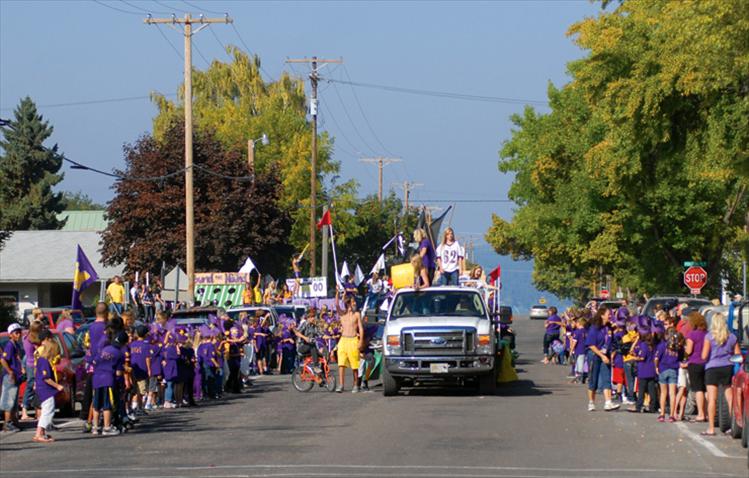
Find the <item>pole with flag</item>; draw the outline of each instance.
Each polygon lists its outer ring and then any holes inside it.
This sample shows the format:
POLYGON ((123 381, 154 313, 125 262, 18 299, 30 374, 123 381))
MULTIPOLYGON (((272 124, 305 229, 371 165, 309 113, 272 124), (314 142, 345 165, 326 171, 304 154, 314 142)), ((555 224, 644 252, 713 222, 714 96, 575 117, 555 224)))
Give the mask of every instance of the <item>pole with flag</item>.
POLYGON ((73 288, 71 304, 72 309, 82 309, 82 304, 80 298, 82 291, 91 284, 98 280, 98 276, 91 263, 80 246, 79 244, 77 247, 77 255, 74 275, 73 280, 73 288))
POLYGON ((331 242, 334 265, 335 277, 337 286, 340 286, 341 284, 340 278, 338 274, 337 259, 335 244, 334 234, 330 212, 330 208, 324 212, 324 213, 321 219, 317 224, 318 230, 321 230, 324 226, 328 226, 330 234, 330 238, 331 242))
POLYGON ((495 313, 499 311, 500 298, 501 288, 501 265, 498 265, 495 269, 491 271, 490 276, 490 280, 492 284, 496 287, 495 300, 493 306, 495 313))

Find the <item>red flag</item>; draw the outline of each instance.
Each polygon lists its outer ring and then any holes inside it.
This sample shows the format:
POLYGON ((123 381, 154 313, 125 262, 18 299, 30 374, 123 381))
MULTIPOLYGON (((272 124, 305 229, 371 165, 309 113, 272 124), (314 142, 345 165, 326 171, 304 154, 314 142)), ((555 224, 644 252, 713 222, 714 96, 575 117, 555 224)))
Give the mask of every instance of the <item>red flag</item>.
POLYGON ((329 210, 325 211, 321 219, 317 224, 317 228, 318 230, 322 229, 323 226, 332 224, 329 210))
POLYGON ((499 264, 495 269, 491 271, 489 276, 492 284, 496 283, 499 278, 501 277, 501 267, 499 264))

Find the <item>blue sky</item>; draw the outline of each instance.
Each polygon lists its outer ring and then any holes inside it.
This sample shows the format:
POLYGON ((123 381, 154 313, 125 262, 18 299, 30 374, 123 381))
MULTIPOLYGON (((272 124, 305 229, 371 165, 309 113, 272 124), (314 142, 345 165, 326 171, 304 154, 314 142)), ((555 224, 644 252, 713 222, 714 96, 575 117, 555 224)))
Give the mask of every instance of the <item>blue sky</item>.
MULTIPOLYGON (((247 46, 260 55, 264 70, 274 78, 284 69, 302 76, 306 70, 298 65, 292 70, 284 62, 287 57, 342 57, 346 66, 322 70, 329 77, 401 87, 544 101, 549 80, 558 85, 567 82, 566 63, 584 54, 564 35, 570 24, 599 12, 599 5, 584 1, 403 2, 255 2, 191 0, 191 4, 217 12, 228 11, 247 46)), ((182 79, 182 61, 156 27, 142 24, 147 10, 157 15, 200 11, 180 1, 106 1, 107 5, 134 13, 123 13, 90 1, 1 1, 0 8, 0 116, 7 118, 21 97, 30 94, 55 129, 53 139, 69 158, 106 170, 123 166, 122 145, 149 131, 155 109, 148 99, 114 103, 48 108, 42 105, 147 95, 152 91, 174 93, 182 79)), ((416 204, 423 199, 505 199, 511 178, 497 172, 498 150, 511 133, 510 114, 522 111, 523 105, 461 101, 356 88, 363 116, 350 86, 321 84, 321 122, 340 146, 335 157, 342 162, 342 177, 359 179, 362 194, 376 192, 376 168, 359 162, 358 155, 396 155, 405 161, 385 168, 385 186, 406 180, 425 183, 411 195, 416 204)), ((452 222, 459 236, 485 232, 493 212, 510 219, 513 205, 497 203, 458 204, 452 222)), ((66 169, 63 189, 86 192, 98 201, 107 201, 111 196, 109 179, 89 172, 66 169)), ((226 58, 217 39, 207 29, 195 37, 196 48, 209 60, 226 58)), ((229 25, 210 26, 222 44, 242 45, 229 25)), ((181 52, 182 36, 166 26, 160 30, 181 52)), ((193 54, 196 68, 207 66, 199 54, 193 54)))

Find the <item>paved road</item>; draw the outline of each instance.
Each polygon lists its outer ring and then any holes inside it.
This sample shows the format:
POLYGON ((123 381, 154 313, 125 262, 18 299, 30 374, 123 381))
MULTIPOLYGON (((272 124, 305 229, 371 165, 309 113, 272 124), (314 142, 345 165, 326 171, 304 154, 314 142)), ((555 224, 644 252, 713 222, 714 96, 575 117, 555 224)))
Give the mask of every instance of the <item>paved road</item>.
POLYGON ((419 390, 387 400, 379 393, 337 395, 317 390, 304 395, 292 390, 287 376, 261 379, 251 393, 196 408, 152 413, 137 430, 120 437, 94 438, 71 427, 57 433, 58 443, 45 446, 30 443, 31 430, 0 438, 0 476, 157 477, 391 477, 630 477, 747 477, 747 455, 736 440, 721 436, 707 441, 700 438, 698 425, 658 424, 653 415, 636 415, 624 412, 587 412, 583 387, 566 383, 567 368, 539 364, 542 323, 518 319, 521 382, 501 387, 496 396, 480 396, 465 390, 419 390))

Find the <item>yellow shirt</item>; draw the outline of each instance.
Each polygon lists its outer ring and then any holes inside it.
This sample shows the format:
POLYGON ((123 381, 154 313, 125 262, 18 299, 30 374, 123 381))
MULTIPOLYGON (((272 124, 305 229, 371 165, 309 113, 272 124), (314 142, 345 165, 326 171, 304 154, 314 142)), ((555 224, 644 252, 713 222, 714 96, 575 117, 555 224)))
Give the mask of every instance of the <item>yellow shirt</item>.
POLYGON ((113 282, 107 288, 107 293, 110 297, 112 302, 121 304, 124 303, 125 291, 124 286, 113 282))
POLYGON ((254 293, 253 293, 252 289, 245 289, 242 293, 242 299, 243 305, 248 305, 252 304, 253 300, 254 293))
POLYGON ((256 304, 260 304, 262 301, 262 294, 260 290, 260 285, 258 280, 258 283, 254 289, 254 299, 256 304))
POLYGON ((624 362, 629 362, 635 360, 634 349, 636 345, 639 340, 639 334, 635 331, 628 331, 622 338, 622 343, 632 343, 629 354, 625 355, 623 359, 624 362))

